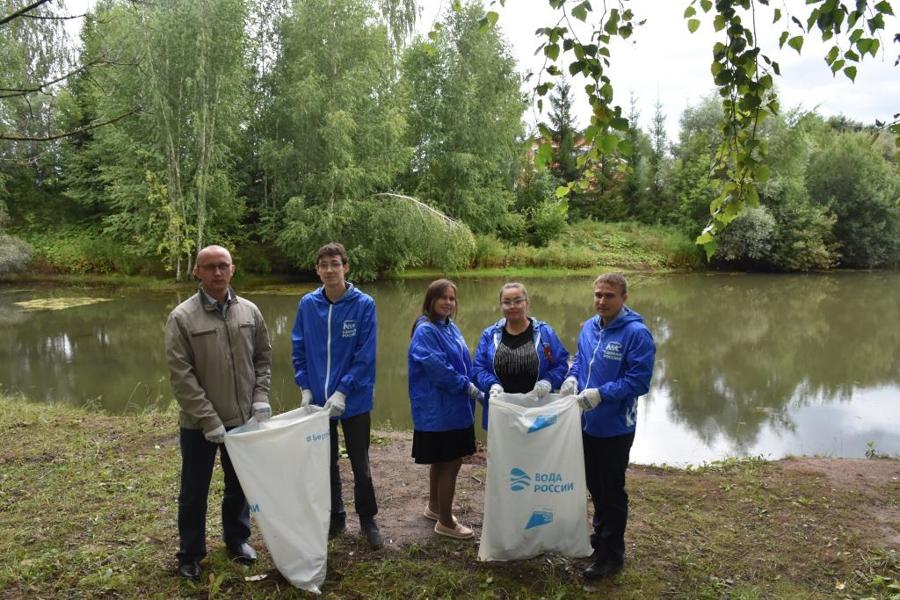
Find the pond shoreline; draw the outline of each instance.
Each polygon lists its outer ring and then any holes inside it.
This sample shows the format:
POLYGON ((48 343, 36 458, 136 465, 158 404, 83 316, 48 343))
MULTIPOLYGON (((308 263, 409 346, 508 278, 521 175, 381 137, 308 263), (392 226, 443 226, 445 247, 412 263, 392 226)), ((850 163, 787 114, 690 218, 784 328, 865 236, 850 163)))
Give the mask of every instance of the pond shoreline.
MULTIPOLYGON (((347 535, 330 542, 328 575, 323 592, 341 597, 488 596, 493 589, 517 597, 579 597, 598 591, 613 597, 817 597, 822 596, 891 598, 900 573, 900 460, 795 458, 770 462, 754 459, 722 461, 699 468, 631 467, 628 478, 633 514, 626 537, 629 558, 624 572, 612 580, 586 588, 579 574, 587 562, 553 555, 511 563, 478 563, 475 544, 436 540, 421 512, 424 470, 409 459, 411 433, 383 431, 374 434, 371 455, 380 508, 379 521, 389 543, 385 550, 372 554, 358 536, 353 518, 347 535)), ((0 396, 0 499, 6 535, 0 538, 0 597, 58 596, 203 597, 214 595, 239 598, 305 597, 288 586, 273 568, 255 525, 253 543, 262 550, 260 562, 248 570, 228 561, 219 539, 220 469, 215 476, 210 502, 208 537, 211 552, 203 564, 207 578, 195 585, 174 576, 175 522, 178 465, 177 418, 174 410, 115 417, 63 406, 32 403, 20 398, 0 396), (264 575, 260 581, 245 580, 251 575, 264 575)), ((460 519, 480 530, 485 461, 481 452, 463 466, 457 498, 460 519)))
MULTIPOLYGON (((450 273, 429 269, 413 269, 379 278, 375 282, 414 280, 426 280, 444 277, 464 279, 477 278, 562 278, 580 276, 591 276, 606 272, 619 272, 625 274, 648 274, 659 275, 698 272, 690 269, 638 269, 609 266, 599 266, 595 268, 570 269, 561 267, 512 267, 504 268, 494 267, 476 268, 450 273)), ((57 274, 25 272, 17 274, 0 276, 0 285, 34 284, 39 285, 61 285, 76 288, 120 288, 141 289, 161 292, 196 288, 196 281, 177 281, 173 279, 146 275, 104 274, 57 274)), ((320 283, 313 272, 288 274, 269 274, 243 273, 238 269, 233 284, 236 289, 258 290, 274 286, 305 286, 318 287, 320 283)), ((353 282, 352 269, 347 279, 353 282)), ((363 287, 371 281, 360 282, 363 287)))

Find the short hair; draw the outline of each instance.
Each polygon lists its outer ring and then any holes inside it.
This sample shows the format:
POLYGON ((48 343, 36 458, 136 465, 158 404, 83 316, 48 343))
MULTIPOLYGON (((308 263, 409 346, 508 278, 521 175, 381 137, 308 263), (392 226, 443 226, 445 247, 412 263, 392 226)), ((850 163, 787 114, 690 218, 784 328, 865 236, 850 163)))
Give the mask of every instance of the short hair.
POLYGON ((507 289, 520 288, 525 296, 526 300, 528 299, 528 294, 527 290, 523 284, 518 282, 508 282, 503 285, 500 290, 499 295, 499 299, 502 300, 503 292, 507 290, 507 289))
POLYGON ((344 246, 340 243, 336 242, 331 242, 319 248, 316 257, 316 264, 318 264, 319 260, 324 257, 338 256, 341 260, 342 264, 347 264, 349 261, 347 253, 344 246))
POLYGON ((594 287, 601 283, 609 284, 618 287, 623 296, 627 295, 627 282, 624 276, 619 273, 606 273, 608 274, 603 274, 597 277, 594 282, 594 287))
MULTIPOLYGON (((433 311, 433 306, 436 300, 444 295, 447 288, 451 288, 457 293, 457 287, 452 281, 443 278, 434 281, 429 285, 426 291, 420 315, 415 320, 412 327, 411 333, 411 337, 420 321, 425 318, 432 322, 436 320, 433 311)), ((454 317, 459 306, 458 299, 452 316, 454 317)))

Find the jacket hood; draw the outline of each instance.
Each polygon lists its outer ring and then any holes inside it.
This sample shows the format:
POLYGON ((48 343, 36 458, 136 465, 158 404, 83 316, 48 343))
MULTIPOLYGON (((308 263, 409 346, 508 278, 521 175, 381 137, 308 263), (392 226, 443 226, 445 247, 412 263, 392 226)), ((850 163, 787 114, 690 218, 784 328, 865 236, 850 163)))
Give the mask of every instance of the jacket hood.
MULTIPOLYGON (((347 281, 347 291, 335 302, 333 304, 340 304, 349 301, 362 293, 361 291, 354 286, 355 285, 347 281)), ((318 302, 326 304, 331 304, 331 302, 325 294, 324 286, 322 286, 313 291, 313 298, 318 302)))
MULTIPOLYGON (((503 328, 507 320, 504 316, 494 324, 490 326, 492 335, 503 328)), ((534 328, 538 329, 546 325, 544 321, 529 316, 528 318, 531 322, 534 328)))
MULTIPOLYGON (((621 328, 632 322, 637 322, 644 323, 643 317, 640 314, 624 305, 619 314, 610 324, 607 328, 613 330, 621 328)), ((599 315, 596 315, 593 319, 595 327, 599 328, 601 327, 599 315)))

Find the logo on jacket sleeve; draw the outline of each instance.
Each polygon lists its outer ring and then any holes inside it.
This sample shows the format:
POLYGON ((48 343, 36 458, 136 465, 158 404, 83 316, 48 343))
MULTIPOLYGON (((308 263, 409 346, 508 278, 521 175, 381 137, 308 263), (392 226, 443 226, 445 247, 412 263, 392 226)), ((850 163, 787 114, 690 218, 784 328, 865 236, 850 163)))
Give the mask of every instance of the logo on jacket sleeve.
POLYGON ((603 352, 603 357, 612 360, 621 361, 623 357, 622 354, 622 348, 621 343, 613 341, 608 343, 603 352))
POLYGON ((355 336, 357 331, 357 322, 354 320, 344 320, 342 327, 342 337, 346 338, 355 336))

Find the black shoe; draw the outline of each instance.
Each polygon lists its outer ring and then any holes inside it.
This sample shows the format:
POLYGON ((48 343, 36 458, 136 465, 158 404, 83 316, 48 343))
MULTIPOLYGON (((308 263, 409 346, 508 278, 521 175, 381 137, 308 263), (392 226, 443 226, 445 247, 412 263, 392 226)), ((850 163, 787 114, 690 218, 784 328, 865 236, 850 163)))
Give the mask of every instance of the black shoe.
POLYGON ((590 581, 603 579, 611 577, 619 573, 623 568, 623 563, 611 560, 594 560, 585 570, 583 574, 585 580, 590 581))
POLYGON ((199 563, 195 561, 191 561, 189 562, 184 562, 179 564, 178 569, 178 575, 184 578, 191 579, 196 581, 200 579, 200 575, 201 571, 199 563))
POLYGON ((369 545, 374 551, 383 548, 384 544, 383 538, 375 521, 371 520, 361 523, 361 530, 369 545))
POLYGON ((243 564, 251 564, 257 560, 257 552, 247 543, 245 542, 237 546, 228 546, 227 551, 234 561, 243 564))
POLYGON ((343 533, 346 528, 346 515, 343 513, 338 516, 331 517, 328 533, 329 540, 330 539, 343 533))

